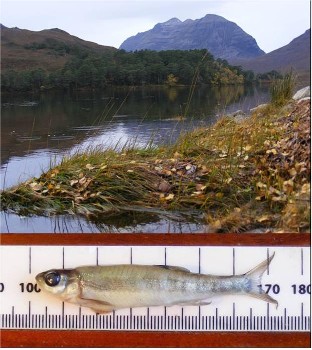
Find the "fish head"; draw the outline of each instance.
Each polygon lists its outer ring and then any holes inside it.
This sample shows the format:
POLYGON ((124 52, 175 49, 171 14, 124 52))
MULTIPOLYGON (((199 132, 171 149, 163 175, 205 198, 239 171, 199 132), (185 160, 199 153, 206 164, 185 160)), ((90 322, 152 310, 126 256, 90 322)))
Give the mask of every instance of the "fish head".
POLYGON ((78 295, 79 293, 79 277, 77 273, 73 270, 52 269, 47 271, 39 273, 35 278, 40 288, 44 291, 48 292, 65 300, 69 299, 78 295))

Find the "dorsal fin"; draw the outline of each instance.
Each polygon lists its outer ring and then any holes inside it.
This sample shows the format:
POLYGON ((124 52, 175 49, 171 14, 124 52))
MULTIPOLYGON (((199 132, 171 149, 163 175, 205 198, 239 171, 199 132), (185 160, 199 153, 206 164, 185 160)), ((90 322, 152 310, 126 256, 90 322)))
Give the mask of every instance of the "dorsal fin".
POLYGON ((177 266, 163 265, 155 265, 155 266, 169 270, 173 270, 186 272, 190 272, 191 271, 187 269, 182 267, 177 266))

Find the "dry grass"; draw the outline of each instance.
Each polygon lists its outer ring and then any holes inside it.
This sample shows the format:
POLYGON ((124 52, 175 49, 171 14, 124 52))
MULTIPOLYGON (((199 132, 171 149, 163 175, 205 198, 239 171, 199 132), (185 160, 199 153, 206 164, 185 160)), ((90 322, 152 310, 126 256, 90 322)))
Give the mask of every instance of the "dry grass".
POLYGON ((310 101, 289 102, 286 107, 271 105, 257 111, 250 117, 241 122, 237 122, 232 118, 224 117, 212 127, 198 129, 182 136, 174 146, 159 148, 148 147, 142 150, 128 148, 118 152, 114 150, 91 150, 64 160, 60 164, 37 178, 1 193, 2 209, 28 214, 52 215, 66 212, 96 218, 104 213, 107 215, 122 211, 131 206, 139 208, 158 208, 165 211, 180 210, 199 210, 205 213, 209 231, 236 232, 249 231, 261 227, 276 231, 286 231, 299 232, 309 230, 310 152, 310 101))

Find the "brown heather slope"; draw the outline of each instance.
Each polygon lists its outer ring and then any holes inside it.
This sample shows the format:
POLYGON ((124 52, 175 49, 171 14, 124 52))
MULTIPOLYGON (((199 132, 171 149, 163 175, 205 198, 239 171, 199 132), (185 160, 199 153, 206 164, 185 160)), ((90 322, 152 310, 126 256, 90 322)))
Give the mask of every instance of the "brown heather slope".
POLYGON ((305 33, 294 39, 288 44, 282 47, 264 55, 250 60, 237 60, 229 63, 234 64, 241 65, 244 70, 252 70, 256 73, 264 73, 273 70, 279 71, 283 73, 293 69, 298 76, 308 79, 307 83, 309 84, 309 80, 311 67, 311 44, 310 40, 311 36, 311 31, 309 28, 305 33))
POLYGON ((10 70, 20 71, 41 68, 47 71, 52 71, 63 67, 65 63, 73 57, 79 51, 92 52, 98 54, 106 54, 112 52, 117 49, 112 47, 104 46, 91 42, 83 40, 57 28, 38 31, 32 31, 24 29, 14 28, 7 28, 1 24, 1 68, 2 72, 10 70), (64 45, 69 48, 69 52, 55 49, 53 45, 57 47, 64 45), (45 45, 45 48, 36 49, 26 48, 34 45, 45 45))

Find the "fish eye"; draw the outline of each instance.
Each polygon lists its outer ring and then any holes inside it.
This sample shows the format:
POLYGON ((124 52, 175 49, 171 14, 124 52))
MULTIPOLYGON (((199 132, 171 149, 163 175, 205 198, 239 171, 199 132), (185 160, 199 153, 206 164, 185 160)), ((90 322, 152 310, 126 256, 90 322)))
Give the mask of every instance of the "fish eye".
POLYGON ((53 287, 59 284, 61 277, 59 273, 55 271, 47 273, 44 279, 45 279, 45 283, 49 286, 53 287))

